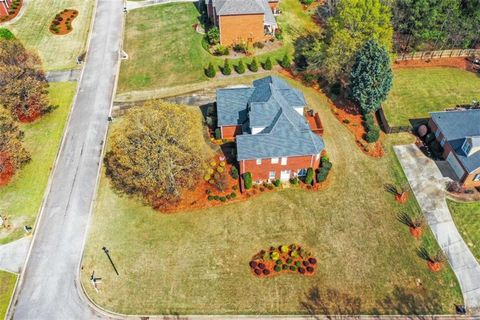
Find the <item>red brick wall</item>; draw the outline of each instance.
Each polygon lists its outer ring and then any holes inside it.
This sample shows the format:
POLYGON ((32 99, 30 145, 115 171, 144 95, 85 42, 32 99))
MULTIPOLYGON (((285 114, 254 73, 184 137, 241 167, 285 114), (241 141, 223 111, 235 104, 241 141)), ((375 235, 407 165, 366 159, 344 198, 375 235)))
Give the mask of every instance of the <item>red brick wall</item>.
POLYGON ((220 36, 222 45, 227 46, 242 42, 257 42, 266 40, 267 38, 264 34, 264 14, 253 14, 251 15, 239 15, 219 16, 219 22, 220 36))
POLYGON ((276 171, 276 178, 279 179, 280 177, 280 172, 284 170, 291 170, 291 177, 295 173, 300 169, 306 169, 312 167, 315 169, 319 167, 320 163, 320 158, 317 160, 315 155, 312 156, 303 156, 289 157, 286 165, 281 165, 281 160, 279 157, 279 162, 276 164, 272 164, 270 159, 263 159, 261 164, 257 165, 256 160, 242 160, 239 165, 241 174, 248 172, 252 174, 253 181, 262 180, 268 180, 270 171, 276 171))
POLYGON ((9 15, 8 14, 8 8, 5 7, 7 6, 3 3, 0 3, 0 17, 5 16, 9 15))
POLYGON ((475 187, 480 187, 480 181, 473 181, 473 180, 477 174, 480 174, 480 168, 469 175, 466 175, 463 182, 464 186, 468 188, 475 187))
POLYGON ((223 139, 232 139, 236 137, 238 135, 242 133, 242 131, 241 126, 223 126, 222 128, 221 126, 222 138, 223 139))

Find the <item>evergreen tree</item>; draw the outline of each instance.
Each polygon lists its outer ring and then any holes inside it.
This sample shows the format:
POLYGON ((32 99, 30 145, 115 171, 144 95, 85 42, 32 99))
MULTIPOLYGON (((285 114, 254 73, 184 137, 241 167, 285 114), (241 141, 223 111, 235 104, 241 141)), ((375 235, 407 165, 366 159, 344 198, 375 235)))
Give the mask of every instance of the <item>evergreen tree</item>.
POLYGON ((272 70, 273 66, 272 67, 272 62, 270 57, 268 57, 263 67, 266 70, 272 70))
POLYGON ((209 64, 206 70, 205 71, 206 76, 210 78, 214 78, 216 76, 216 72, 215 68, 212 63, 209 63, 209 64))
POLYGON ((290 58, 286 52, 282 59, 281 64, 281 66, 285 69, 286 69, 290 68, 291 64, 292 63, 290 58))
POLYGON ((258 66, 258 62, 255 56, 252 60, 252 61, 249 67, 250 71, 254 72, 258 72, 259 67, 258 66))
POLYGON ((225 75, 231 75, 232 71, 231 66, 228 59, 225 59, 223 68, 222 69, 222 73, 225 75))
POLYGON ((393 74, 391 69, 389 56, 385 48, 380 46, 375 40, 369 40, 364 45, 357 53, 355 61, 350 75, 349 90, 351 99, 359 105, 364 114, 378 110, 381 104, 386 98, 392 86, 393 74))
POLYGON ((245 68, 245 64, 244 66, 243 60, 240 60, 238 65, 236 69, 236 70, 238 74, 242 74, 245 73, 246 69, 245 68))

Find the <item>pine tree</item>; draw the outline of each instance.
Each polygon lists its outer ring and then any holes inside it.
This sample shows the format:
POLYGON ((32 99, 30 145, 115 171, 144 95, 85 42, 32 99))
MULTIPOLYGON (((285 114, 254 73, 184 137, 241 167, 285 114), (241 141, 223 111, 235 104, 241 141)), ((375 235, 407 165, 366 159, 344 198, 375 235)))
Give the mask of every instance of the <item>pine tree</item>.
POLYGON ((245 68, 245 64, 244 66, 243 60, 240 60, 238 65, 236 69, 236 71, 238 74, 242 74, 245 73, 246 69, 245 68))
POLYGON ((232 71, 231 66, 228 59, 225 59, 224 64, 222 71, 223 74, 226 75, 231 75, 232 71))
POLYGON ((206 76, 210 78, 214 78, 216 76, 216 72, 215 68, 212 63, 209 63, 209 64, 206 70, 205 71, 206 76))
POLYGON ((273 66, 272 67, 272 62, 270 57, 268 57, 263 67, 266 70, 272 70, 273 66))
POLYGON ((349 89, 351 99, 359 105, 364 114, 378 110, 381 104, 386 98, 392 86, 393 74, 390 65, 390 58, 385 48, 380 46, 375 40, 369 40, 364 45, 357 53, 354 65, 350 74, 349 89))
POLYGON ((250 71, 254 72, 258 72, 259 67, 258 66, 258 62, 255 56, 252 60, 252 61, 249 67, 250 71))
POLYGON ((290 68, 291 64, 291 60, 287 53, 286 52, 281 62, 281 66, 285 69, 286 69, 290 68))

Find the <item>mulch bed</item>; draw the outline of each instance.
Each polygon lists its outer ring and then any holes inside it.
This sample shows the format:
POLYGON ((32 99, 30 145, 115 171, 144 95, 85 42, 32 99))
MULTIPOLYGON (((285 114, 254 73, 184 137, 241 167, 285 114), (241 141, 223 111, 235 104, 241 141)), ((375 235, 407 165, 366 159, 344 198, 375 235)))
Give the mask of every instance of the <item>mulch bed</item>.
POLYGON ((315 274, 317 264, 317 260, 311 253, 304 250, 301 246, 293 244, 289 246, 284 245, 277 247, 271 247, 267 250, 262 250, 253 256, 249 264, 252 274, 260 278, 266 278, 276 276, 276 275, 292 273, 307 276, 311 276, 315 274))
POLYGON ((451 58, 438 58, 426 60, 415 60, 395 61, 393 65, 393 69, 417 68, 436 67, 451 67, 463 69, 472 72, 476 73, 476 71, 472 69, 472 65, 466 58, 460 57, 455 57, 451 58))
POLYGON ((16 8, 13 13, 9 14, 8 16, 0 17, 0 23, 6 22, 11 20, 15 18, 19 13, 21 9, 23 4, 23 0, 18 0, 18 3, 16 8))
POLYGON ((54 19, 53 19, 49 28, 50 32, 56 35, 64 35, 69 33, 73 30, 72 23, 74 19, 78 16, 78 11, 73 9, 66 9, 56 15, 54 19))

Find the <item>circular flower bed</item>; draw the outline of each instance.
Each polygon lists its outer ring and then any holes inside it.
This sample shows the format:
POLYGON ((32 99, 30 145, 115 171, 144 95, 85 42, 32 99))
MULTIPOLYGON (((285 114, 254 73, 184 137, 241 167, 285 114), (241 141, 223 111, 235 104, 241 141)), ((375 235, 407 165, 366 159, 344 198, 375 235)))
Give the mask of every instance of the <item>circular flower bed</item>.
POLYGON ((290 246, 282 245, 278 247, 271 247, 267 250, 262 250, 252 257, 249 265, 254 275, 258 277, 269 277, 283 273, 295 273, 308 276, 314 274, 317 266, 317 259, 309 252, 299 245, 291 244, 290 246))
POLYGON ((64 35, 70 33, 72 30, 72 22, 78 15, 78 11, 76 10, 70 9, 66 9, 61 12, 55 16, 55 17, 52 21, 50 26, 49 29, 53 34, 60 35, 64 35))

